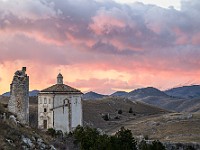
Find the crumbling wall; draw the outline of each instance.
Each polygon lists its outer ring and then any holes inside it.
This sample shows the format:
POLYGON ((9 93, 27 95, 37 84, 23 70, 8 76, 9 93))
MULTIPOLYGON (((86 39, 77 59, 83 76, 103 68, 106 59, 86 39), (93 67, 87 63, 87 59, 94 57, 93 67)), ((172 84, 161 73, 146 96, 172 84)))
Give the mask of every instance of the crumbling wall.
POLYGON ((26 67, 23 67, 22 70, 20 70, 16 71, 14 75, 13 80, 10 86, 10 93, 11 93, 9 101, 8 106, 9 111, 17 115, 18 120, 22 123, 25 124, 29 124, 29 76, 27 76, 26 71, 26 67))

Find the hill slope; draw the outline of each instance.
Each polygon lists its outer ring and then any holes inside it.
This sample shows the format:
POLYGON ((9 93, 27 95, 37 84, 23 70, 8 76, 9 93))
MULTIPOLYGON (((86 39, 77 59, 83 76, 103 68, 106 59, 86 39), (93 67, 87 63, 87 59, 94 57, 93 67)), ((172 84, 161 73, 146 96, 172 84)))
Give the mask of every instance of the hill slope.
POLYGON ((91 91, 89 92, 84 94, 83 96, 83 100, 95 100, 100 99, 106 96, 106 95, 99 94, 91 91))
POLYGON ((169 90, 165 91, 165 93, 171 96, 176 97, 183 98, 187 99, 196 98, 200 97, 200 85, 194 85, 190 86, 185 86, 181 87, 173 88, 169 90))
POLYGON ((135 99, 141 98, 150 97, 148 96, 153 97, 168 97, 168 95, 167 95, 163 92, 155 88, 151 87, 146 87, 148 88, 143 88, 134 90, 125 95, 125 97, 130 98, 128 99, 132 99, 137 98, 135 99))
POLYGON ((158 139, 162 141, 163 142, 187 143, 192 142, 190 143, 195 142, 200 143, 200 127, 199 129, 200 123, 200 113, 191 114, 185 113, 169 113, 169 114, 150 116, 145 116, 140 118, 136 118, 136 119, 123 122, 118 126, 107 131, 109 133, 107 134, 112 134, 119 130, 121 126, 123 126, 128 129, 132 130, 133 134, 139 137, 147 135, 149 139, 158 139))
POLYGON ((128 94, 128 92, 122 91, 118 91, 110 95, 111 96, 123 97, 124 96, 127 94, 128 94))
POLYGON ((84 124, 87 125, 92 126, 103 129, 109 128, 121 123, 121 122, 141 116, 157 114, 159 114, 169 112, 162 109, 155 107, 139 102, 133 102, 129 100, 126 98, 122 98, 118 97, 118 98, 111 97, 107 97, 97 101, 89 100, 87 101, 83 101, 83 112, 84 124), (109 121, 105 121, 102 117, 107 114, 109 114, 110 119, 109 121), (130 107, 131 109, 132 107, 133 113, 129 113, 129 112, 130 107), (122 110, 122 114, 118 114, 118 110, 122 110))

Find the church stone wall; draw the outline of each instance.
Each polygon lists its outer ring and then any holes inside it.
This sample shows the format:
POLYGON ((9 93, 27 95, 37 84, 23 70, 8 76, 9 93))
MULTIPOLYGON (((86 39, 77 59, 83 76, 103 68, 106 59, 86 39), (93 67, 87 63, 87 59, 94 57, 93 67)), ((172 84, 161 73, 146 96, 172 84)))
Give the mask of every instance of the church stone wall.
POLYGON ((73 96, 71 101, 71 105, 72 111, 71 109, 72 115, 71 113, 73 120, 72 118, 71 126, 73 130, 75 128, 79 125, 83 126, 82 125, 82 104, 81 95, 77 95, 73 96))
POLYGON ((70 101, 70 96, 64 95, 56 95, 54 101, 54 128, 57 130, 62 130, 64 132, 69 132, 71 127, 71 118, 72 120, 70 113, 71 102, 70 101))
POLYGON ((13 80, 10 86, 10 93, 11 93, 9 101, 8 106, 9 111, 17 115, 18 120, 22 123, 25 124, 29 124, 29 75, 28 77, 26 73, 26 69, 27 68, 23 67, 22 70, 16 71, 14 75, 13 80))
POLYGON ((39 94, 38 97, 38 128, 43 129, 44 129, 44 122, 42 121, 46 120, 47 122, 47 128, 46 126, 47 130, 49 128, 53 128, 53 113, 52 109, 53 107, 53 103, 54 95, 52 94, 39 94), (46 113, 45 111, 46 109, 46 113))

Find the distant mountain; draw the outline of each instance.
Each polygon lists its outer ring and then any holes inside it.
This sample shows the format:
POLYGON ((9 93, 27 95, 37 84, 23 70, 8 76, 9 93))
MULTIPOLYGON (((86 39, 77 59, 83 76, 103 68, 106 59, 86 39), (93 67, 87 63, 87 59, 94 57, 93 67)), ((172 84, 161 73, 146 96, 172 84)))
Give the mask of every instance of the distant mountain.
POLYGON ((3 93, 2 96, 10 97, 8 96, 10 96, 10 92, 5 92, 7 93, 3 93))
POLYGON ((196 98, 200 97, 200 85, 193 85, 191 86, 186 86, 174 88, 171 89, 163 92, 167 93, 166 94, 174 97, 185 98, 187 99, 196 98))
POLYGON ((110 95, 111 96, 123 97, 124 96, 127 94, 128 94, 128 92, 122 91, 118 91, 110 95))
POLYGON ((29 96, 37 96, 40 91, 38 90, 33 90, 29 92, 29 96))
MULTIPOLYGON (((37 95, 39 92, 39 90, 31 90, 33 91, 29 91, 29 96, 37 96, 37 95)), ((7 92, 1 95, 4 96, 9 97, 10 96, 10 92, 7 92)))
POLYGON ((124 95, 128 98, 143 98, 151 96, 152 98, 152 96, 157 97, 168 97, 168 95, 161 91, 155 88, 151 87, 146 87, 148 88, 143 88, 134 90, 130 92, 126 95, 124 95))
MULTIPOLYGON (((167 95, 166 93, 159 90, 155 88, 151 87, 146 87, 148 88, 143 88, 134 90, 120 97, 122 97, 127 98, 132 101, 139 101, 162 108, 169 110, 180 112, 185 112, 183 111, 190 112, 195 112, 200 111, 200 97, 199 99, 195 99, 187 98, 189 99, 184 98, 180 98, 181 96, 167 95)), ((196 86, 195 88, 194 87, 189 89, 188 89, 187 93, 195 93, 191 90, 195 89, 197 94, 196 86)))
POLYGON ((100 94, 90 91, 90 92, 84 94, 83 96, 83 100, 95 100, 100 99, 108 95, 104 95, 100 94))

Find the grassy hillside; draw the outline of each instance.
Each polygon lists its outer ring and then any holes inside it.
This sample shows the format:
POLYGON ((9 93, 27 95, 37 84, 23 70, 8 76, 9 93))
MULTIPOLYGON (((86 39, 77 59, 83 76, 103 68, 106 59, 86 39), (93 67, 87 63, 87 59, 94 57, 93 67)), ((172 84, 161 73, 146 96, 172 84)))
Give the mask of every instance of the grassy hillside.
MULTIPOLYGON (((134 102, 131 101, 126 98, 114 97, 107 97, 97 101, 91 100, 83 101, 83 113, 84 125, 88 125, 92 127, 99 128, 106 133, 113 134, 117 131, 123 126, 126 128, 131 129, 134 135, 138 137, 148 135, 150 139, 158 139, 164 142, 172 141, 175 142, 200 142, 200 113, 194 113, 193 114, 187 113, 173 113, 138 101, 134 102), (102 116, 109 115, 109 120, 105 121, 102 116), (131 107, 132 112, 129 113, 131 107)), ((30 122, 32 127, 37 127, 37 98, 33 96, 30 100, 30 122)), ((5 109, 8 99, 4 97, 1 101, 2 103, 0 110, 5 109)), ((2 138, 6 133, 2 133, 2 138)), ((7 125, 0 125, 3 127, 7 125)), ((5 139, 1 139, 4 140, 5 144, 5 139)))
POLYGON ((83 101, 83 112, 84 124, 87 125, 103 129, 107 129, 119 124, 124 121, 137 118, 142 116, 146 116, 150 115, 157 114, 167 113, 168 111, 142 103, 143 102, 133 102, 125 98, 120 98, 109 97, 96 101, 91 100, 89 101, 83 101), (107 114, 108 114, 110 119, 108 120, 110 121, 105 121, 102 117, 107 114), (120 111, 121 109, 122 113, 123 114, 118 114, 119 109, 120 111), (129 113, 130 108, 132 109, 132 113, 129 113))
POLYGON ((143 134, 143 136, 148 135, 149 139, 158 139, 162 141, 163 142, 179 142, 184 143, 195 142, 200 143, 200 113, 189 114, 187 113, 169 113, 171 114, 158 115, 138 118, 134 120, 131 120, 121 123, 120 126, 108 130, 108 134, 113 134, 120 129, 121 125, 132 130, 133 134, 139 137, 143 134))

